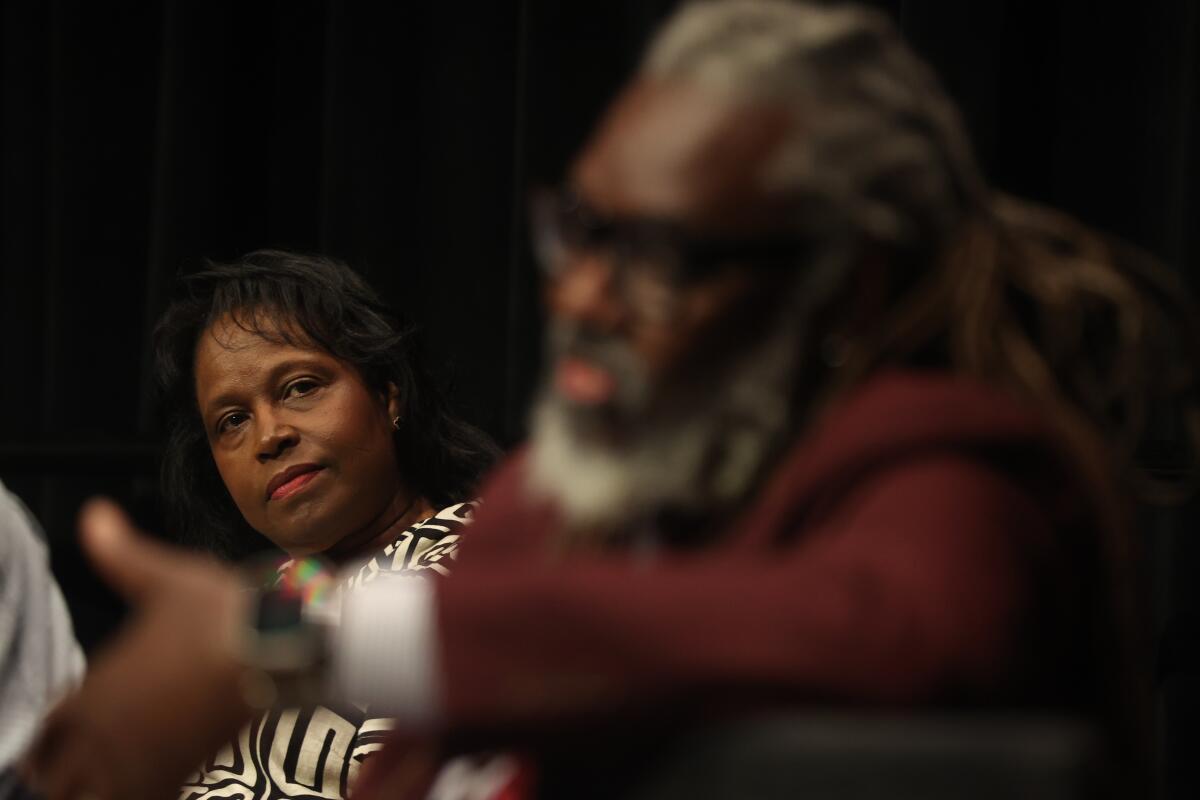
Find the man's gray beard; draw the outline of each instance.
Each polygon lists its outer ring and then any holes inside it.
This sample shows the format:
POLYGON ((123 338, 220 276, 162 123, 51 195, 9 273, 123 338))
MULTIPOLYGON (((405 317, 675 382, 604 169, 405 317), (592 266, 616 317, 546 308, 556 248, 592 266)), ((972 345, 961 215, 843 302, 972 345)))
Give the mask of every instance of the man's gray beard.
POLYGON ((674 392, 673 401, 660 403, 628 424, 619 442, 613 443, 585 436, 576 410, 550 389, 544 388, 533 412, 528 485, 535 497, 551 500, 558 507, 569 530, 587 537, 606 538, 647 522, 658 512, 707 513, 730 507, 745 497, 767 461, 777 452, 792 424, 791 403, 800 361, 807 300, 795 296, 780 306, 775 323, 753 347, 733 355, 730 361, 687 389, 674 392))

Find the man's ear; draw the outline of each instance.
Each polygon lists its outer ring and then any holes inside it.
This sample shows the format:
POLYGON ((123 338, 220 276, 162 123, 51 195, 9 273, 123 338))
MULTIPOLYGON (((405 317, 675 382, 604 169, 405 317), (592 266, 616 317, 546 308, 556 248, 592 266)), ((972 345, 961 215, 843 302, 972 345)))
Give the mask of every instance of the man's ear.
POLYGON ((389 420, 393 421, 403 418, 403 409, 400 401, 398 388, 393 382, 388 382, 385 387, 384 392, 384 398, 386 405, 389 420))

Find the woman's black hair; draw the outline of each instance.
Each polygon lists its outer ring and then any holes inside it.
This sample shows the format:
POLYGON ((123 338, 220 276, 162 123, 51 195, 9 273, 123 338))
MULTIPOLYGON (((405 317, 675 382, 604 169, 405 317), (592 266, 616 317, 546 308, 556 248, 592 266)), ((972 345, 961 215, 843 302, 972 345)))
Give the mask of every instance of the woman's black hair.
POLYGON ((388 308, 375 291, 348 266, 332 258, 261 249, 228 264, 209 263, 205 270, 179 278, 176 295, 154 331, 156 373, 166 412, 167 440, 161 468, 161 486, 169 520, 178 539, 232 559, 258 547, 261 540, 242 518, 217 471, 197 406, 193 370, 198 337, 215 321, 227 315, 242 327, 275 342, 320 348, 357 369, 370 389, 383 392, 390 383, 396 387, 402 412, 395 438, 399 468, 410 487, 438 508, 471 498, 483 474, 499 455, 497 446, 485 433, 457 417, 428 369, 412 324, 388 308))

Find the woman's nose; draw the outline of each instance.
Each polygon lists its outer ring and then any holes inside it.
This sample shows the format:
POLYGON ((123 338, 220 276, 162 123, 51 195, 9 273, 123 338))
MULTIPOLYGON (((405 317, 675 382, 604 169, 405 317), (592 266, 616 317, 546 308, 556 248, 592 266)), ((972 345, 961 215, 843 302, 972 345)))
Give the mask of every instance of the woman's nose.
POLYGON ((290 425, 277 420, 268 420, 261 435, 257 452, 257 457, 260 462, 266 462, 280 457, 298 442, 299 436, 295 428, 290 425))

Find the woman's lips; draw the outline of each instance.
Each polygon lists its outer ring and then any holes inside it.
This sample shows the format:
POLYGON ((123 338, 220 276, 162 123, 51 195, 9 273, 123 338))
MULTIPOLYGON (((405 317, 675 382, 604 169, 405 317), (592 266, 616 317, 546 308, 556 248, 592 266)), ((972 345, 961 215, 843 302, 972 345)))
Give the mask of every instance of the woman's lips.
POLYGON ((272 491, 269 497, 270 500, 280 500, 295 494, 303 489, 324 470, 318 467, 311 470, 305 471, 300 473, 281 484, 272 491))
POLYGON ((556 366, 554 382, 557 389, 567 399, 582 405, 600 405, 609 401, 616 392, 616 381, 609 371, 583 359, 572 356, 562 357, 556 366))

